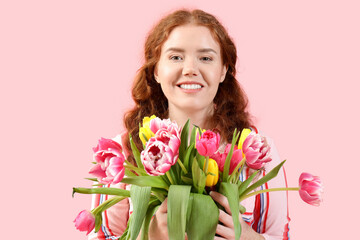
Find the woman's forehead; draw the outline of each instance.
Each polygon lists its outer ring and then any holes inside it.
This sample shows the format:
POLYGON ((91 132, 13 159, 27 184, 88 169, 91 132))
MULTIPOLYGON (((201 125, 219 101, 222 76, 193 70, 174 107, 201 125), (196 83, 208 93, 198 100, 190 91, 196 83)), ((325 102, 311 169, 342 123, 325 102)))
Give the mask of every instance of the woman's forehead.
POLYGON ((199 25, 191 24, 182 25, 177 27, 172 30, 168 38, 164 43, 162 47, 162 52, 166 52, 170 50, 184 51, 188 50, 192 50, 206 52, 212 51, 216 53, 220 53, 220 47, 217 41, 213 38, 211 31, 207 27, 199 25))

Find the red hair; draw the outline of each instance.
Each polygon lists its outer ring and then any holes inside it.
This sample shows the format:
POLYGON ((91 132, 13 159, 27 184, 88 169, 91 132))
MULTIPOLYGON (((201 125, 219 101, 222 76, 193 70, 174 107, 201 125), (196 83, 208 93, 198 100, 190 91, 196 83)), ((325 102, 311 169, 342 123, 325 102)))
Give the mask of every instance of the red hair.
MULTIPOLYGON (((208 28, 220 46, 222 59, 223 64, 228 68, 224 81, 219 86, 218 91, 213 101, 215 105, 214 114, 207 119, 207 129, 211 129, 215 128, 219 130, 222 137, 229 142, 231 142, 233 132, 236 128, 241 131, 244 128, 251 126, 251 120, 250 115, 247 110, 248 100, 244 91, 243 91, 235 77, 236 73, 235 67, 237 58, 237 54, 235 45, 225 29, 217 19, 212 15, 201 10, 178 10, 160 20, 149 33, 144 46, 145 62, 138 72, 134 80, 132 90, 132 97, 136 105, 124 115, 124 124, 127 130, 133 137, 135 143, 139 149, 142 149, 142 144, 139 138, 139 124, 145 116, 155 115, 161 118, 168 118, 168 102, 159 85, 154 78, 154 70, 161 54, 161 48, 173 29, 179 26, 191 23, 197 25, 204 26, 208 28)), ((129 135, 125 135, 124 146, 130 151, 129 135)), ((133 162, 132 155, 129 160, 133 162)))

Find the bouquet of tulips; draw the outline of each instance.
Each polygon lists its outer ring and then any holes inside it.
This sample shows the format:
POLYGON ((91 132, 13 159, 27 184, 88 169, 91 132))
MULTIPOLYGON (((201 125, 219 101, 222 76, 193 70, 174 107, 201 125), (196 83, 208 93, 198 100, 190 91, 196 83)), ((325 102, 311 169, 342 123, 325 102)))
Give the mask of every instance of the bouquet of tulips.
MULTIPOLYGON (((246 212, 240 203, 246 198, 267 191, 274 191, 297 190, 304 201, 313 205, 320 205, 322 188, 320 179, 304 172, 300 177, 300 187, 294 188, 268 189, 257 191, 259 187, 275 177, 285 161, 282 162, 261 178, 257 178, 259 172, 263 170, 267 162, 271 161, 270 148, 267 143, 266 138, 248 129, 244 129, 241 133, 235 129, 231 144, 226 145, 224 151, 219 151, 220 145, 220 135, 214 131, 203 130, 195 125, 190 133, 188 120, 181 130, 177 124, 167 119, 161 119, 153 116, 144 118, 139 130, 139 136, 144 148, 141 154, 130 135, 130 142, 136 165, 126 160, 121 145, 114 140, 101 138, 94 152, 94 166, 89 172, 97 177, 88 180, 97 181, 97 185, 123 183, 132 185, 130 191, 116 188, 73 188, 73 193, 115 195, 90 212, 86 210, 80 212, 74 222, 78 230, 90 232, 95 228, 95 233, 100 229, 102 222, 102 212, 125 198, 131 198, 133 206, 133 212, 129 218, 127 228, 119 239, 137 239, 141 229, 142 239, 147 239, 150 221, 152 217, 162 202, 168 197, 168 228, 169 238, 183 240, 186 232, 189 239, 213 239, 218 221, 219 207, 208 194, 211 189, 220 192, 227 198, 232 213, 246 212), (239 181, 239 176, 245 165, 255 170, 252 175, 244 181, 239 181)), ((238 214, 232 214, 236 238, 240 240, 241 230, 238 214)))

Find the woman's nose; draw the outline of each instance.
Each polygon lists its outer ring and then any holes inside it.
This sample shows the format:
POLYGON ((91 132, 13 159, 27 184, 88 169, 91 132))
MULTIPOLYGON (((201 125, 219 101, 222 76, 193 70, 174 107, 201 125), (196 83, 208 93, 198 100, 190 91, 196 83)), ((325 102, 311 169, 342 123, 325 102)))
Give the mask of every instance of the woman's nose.
POLYGON ((187 58, 184 62, 182 74, 185 76, 197 76, 199 72, 198 67, 196 61, 197 60, 187 58))

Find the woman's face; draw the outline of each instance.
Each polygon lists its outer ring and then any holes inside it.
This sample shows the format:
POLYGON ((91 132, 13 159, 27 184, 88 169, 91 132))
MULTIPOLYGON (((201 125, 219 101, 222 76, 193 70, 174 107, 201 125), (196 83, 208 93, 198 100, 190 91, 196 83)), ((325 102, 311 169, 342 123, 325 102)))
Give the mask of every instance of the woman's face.
POLYGON ((191 112, 205 110, 212 110, 213 106, 213 100, 217 92, 220 83, 224 80, 227 70, 222 61, 220 47, 216 40, 212 36, 210 31, 207 27, 190 24, 175 27, 167 39, 162 46, 160 59, 156 66, 154 74, 157 82, 161 84, 162 91, 168 100, 169 112, 178 110, 191 112))

